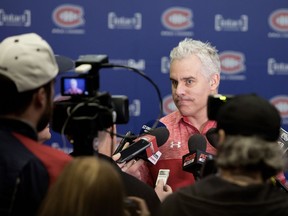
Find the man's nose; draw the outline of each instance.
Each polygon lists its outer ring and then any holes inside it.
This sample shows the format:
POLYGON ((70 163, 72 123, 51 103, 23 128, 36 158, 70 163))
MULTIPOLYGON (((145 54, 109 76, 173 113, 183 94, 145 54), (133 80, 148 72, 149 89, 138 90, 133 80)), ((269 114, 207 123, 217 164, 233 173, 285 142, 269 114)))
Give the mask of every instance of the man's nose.
POLYGON ((175 91, 177 95, 183 95, 185 92, 185 85, 184 85, 180 83, 177 83, 179 84, 175 87, 175 91))

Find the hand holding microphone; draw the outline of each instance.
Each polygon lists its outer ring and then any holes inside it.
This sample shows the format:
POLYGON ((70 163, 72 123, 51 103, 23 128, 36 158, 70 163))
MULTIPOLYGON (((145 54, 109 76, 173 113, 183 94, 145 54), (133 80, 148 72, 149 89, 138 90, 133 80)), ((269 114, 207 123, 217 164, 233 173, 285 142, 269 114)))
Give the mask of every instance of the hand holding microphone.
MULTIPOLYGON (((130 131, 128 131, 122 139, 116 149, 113 154, 114 155, 118 153, 122 150, 129 146, 129 145, 133 143, 133 141, 138 137, 130 131)), ((167 128, 166 127, 166 125, 161 122, 157 120, 151 120, 149 121, 143 125, 142 125, 141 129, 139 133, 139 136, 149 133, 152 130, 156 128, 163 127, 167 128)))
POLYGON ((119 167, 125 172, 134 176, 139 179, 141 179, 140 168, 144 162, 144 160, 154 164, 158 161, 161 155, 161 152, 159 152, 158 147, 162 145, 166 142, 169 137, 169 132, 165 125, 158 121, 155 130, 154 128, 156 120, 151 120, 142 126, 140 131, 141 135, 137 138, 133 137, 130 132, 127 133, 120 143, 114 154, 112 157, 114 161, 116 161, 119 167))
POLYGON ((150 131, 150 132, 140 136, 131 144, 126 148, 119 152, 121 154, 120 158, 115 162, 120 163, 122 163, 128 161, 132 159, 136 159, 140 158, 149 161, 154 164, 156 164, 159 159, 161 155, 162 154, 158 151, 158 147, 164 144, 167 140, 169 136, 169 132, 167 128, 163 127, 161 127, 150 131))
MULTIPOLYGON (((141 179, 141 175, 139 169, 142 165, 144 161, 143 160, 139 160, 137 161, 134 159, 126 162, 118 163, 117 164, 123 172, 125 172, 139 179, 141 179)), ((130 131, 128 131, 118 145, 112 156, 112 158, 116 163, 119 159, 120 161, 121 154, 120 152, 124 149, 126 149, 136 138, 136 136, 130 131)))
POLYGON ((136 136, 134 134, 133 135, 131 131, 128 131, 118 145, 113 154, 114 155, 118 153, 125 148, 129 146, 128 145, 132 143, 135 138, 136 140, 136 136))

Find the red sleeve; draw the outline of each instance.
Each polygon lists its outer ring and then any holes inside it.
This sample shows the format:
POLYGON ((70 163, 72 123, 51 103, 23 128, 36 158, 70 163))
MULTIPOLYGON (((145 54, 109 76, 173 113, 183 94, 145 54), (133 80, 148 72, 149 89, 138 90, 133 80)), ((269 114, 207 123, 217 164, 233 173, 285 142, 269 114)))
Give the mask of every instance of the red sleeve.
POLYGON ((276 177, 282 184, 286 185, 286 180, 285 176, 283 172, 280 172, 276 177))
POLYGON ((13 133, 14 136, 29 150, 43 163, 46 168, 50 178, 50 185, 55 182, 55 181, 67 163, 69 163, 72 159, 72 157, 61 151, 53 148, 49 146, 46 146, 41 143, 37 142, 34 140, 22 135, 17 133, 13 133))

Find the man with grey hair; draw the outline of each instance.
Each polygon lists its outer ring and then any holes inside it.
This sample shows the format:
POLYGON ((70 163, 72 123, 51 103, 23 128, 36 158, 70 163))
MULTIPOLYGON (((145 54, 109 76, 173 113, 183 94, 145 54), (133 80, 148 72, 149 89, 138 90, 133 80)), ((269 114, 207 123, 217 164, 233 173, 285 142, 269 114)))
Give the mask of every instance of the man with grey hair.
MULTIPOLYGON (((159 120, 165 124, 170 133, 170 135, 166 143, 159 148, 162 155, 156 165, 147 164, 141 167, 141 180, 154 187, 159 169, 170 169, 170 175, 166 184, 171 186, 174 191, 179 188, 195 182, 194 178, 192 174, 182 170, 182 156, 188 153, 188 139, 194 134, 205 134, 211 128, 216 127, 216 121, 208 121, 207 112, 207 99, 209 95, 217 94, 220 81, 220 60, 216 48, 209 43, 205 43, 197 40, 186 38, 173 48, 170 54, 170 76, 172 91, 172 96, 175 104, 178 109, 159 120)), ((213 154, 216 152, 215 148, 208 143, 206 152, 213 154)))
POLYGON ((286 192, 272 184, 271 178, 282 171, 284 162, 282 158, 282 153, 280 147, 277 143, 279 136, 281 122, 281 118, 277 109, 266 100, 254 94, 249 94, 245 95, 239 95, 233 98, 220 108, 217 117, 218 144, 217 147, 216 164, 218 171, 216 175, 209 175, 192 185, 181 189, 170 196, 167 197, 161 207, 159 215, 163 215, 167 216, 174 215, 198 215, 213 216, 220 215, 224 216, 251 215, 288 215, 288 197, 286 192))

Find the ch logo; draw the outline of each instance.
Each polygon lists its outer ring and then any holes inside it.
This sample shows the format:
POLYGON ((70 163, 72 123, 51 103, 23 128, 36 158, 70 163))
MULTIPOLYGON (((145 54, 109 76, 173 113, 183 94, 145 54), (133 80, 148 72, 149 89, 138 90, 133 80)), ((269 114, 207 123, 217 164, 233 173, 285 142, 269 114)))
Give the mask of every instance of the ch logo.
POLYGON ((174 142, 173 140, 170 145, 170 148, 174 148, 175 147, 180 148, 181 146, 181 142, 180 141, 174 142))

